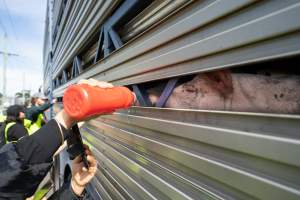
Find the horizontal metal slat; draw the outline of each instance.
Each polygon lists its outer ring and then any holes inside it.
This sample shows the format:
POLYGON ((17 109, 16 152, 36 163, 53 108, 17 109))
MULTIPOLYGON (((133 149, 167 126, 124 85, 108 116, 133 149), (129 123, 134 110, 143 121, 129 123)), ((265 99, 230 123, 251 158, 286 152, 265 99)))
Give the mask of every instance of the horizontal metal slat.
POLYGON ((129 175, 136 180, 140 182, 141 185, 148 186, 146 189, 153 192, 150 193, 158 199, 165 199, 169 196, 169 199, 191 199, 190 197, 174 188, 170 184, 163 181, 158 177, 136 163, 129 158, 123 155, 107 145, 100 140, 93 138, 93 140, 89 139, 88 138, 88 142, 91 143, 99 149, 103 151, 105 155, 118 164, 119 167, 126 169, 129 175))
POLYGON ((137 74, 160 67, 166 66, 193 59, 221 52, 232 48, 236 48, 240 46, 266 39, 291 32, 295 31, 300 29, 300 23, 297 19, 298 14, 300 11, 300 3, 276 12, 241 25, 228 30, 190 44, 169 52, 147 60, 134 64, 130 66, 121 68, 110 73, 108 78, 111 80, 116 80, 130 75, 137 74), (276 23, 279 21, 284 21, 287 23, 276 23), (260 28, 260 32, 256 30, 260 28))
POLYGON ((212 126, 183 123, 160 119, 156 119, 145 117, 139 117, 128 115, 117 114, 110 116, 105 116, 102 118, 108 118, 127 123, 132 125, 141 124, 142 127, 164 132, 169 134, 191 139, 202 142, 246 153, 282 162, 293 165, 300 166, 300 159, 295 159, 300 153, 300 139, 297 140, 288 138, 269 135, 266 135, 262 133, 251 132, 251 130, 246 131, 233 130, 225 128, 220 128, 212 126))
MULTIPOLYGON (((136 36, 150 28, 152 26, 154 26, 166 20, 169 16, 193 2, 193 0, 162 0, 156 0, 149 6, 135 17, 135 18, 128 23, 118 32, 121 40, 125 43, 132 39, 136 36)), ((97 43, 95 43, 83 56, 82 60, 86 62, 92 60, 96 54, 97 48, 97 43)))
MULTIPOLYGON (((160 199, 147 183, 151 180, 159 186, 165 181, 167 186, 176 188, 193 198, 187 187, 188 183, 207 192, 215 198, 232 199, 299 199, 299 172, 300 161, 298 157, 300 150, 299 115, 280 115, 257 113, 237 113, 231 112, 144 108, 134 108, 127 111, 123 111, 111 116, 104 116, 92 121, 86 125, 86 140, 97 138, 93 146, 96 150, 97 158, 101 163, 103 175, 97 174, 96 188, 101 188, 108 194, 107 199, 116 198, 109 193, 115 188, 120 198, 124 195, 125 199, 160 199), (136 166, 150 176, 149 180, 144 181, 129 170, 130 166, 136 166)), ((300 51, 300 26, 297 18, 299 11, 299 2, 293 0, 285 1, 195 1, 194 5, 181 10, 173 16, 148 30, 105 59, 94 65, 78 77, 55 90, 55 96, 62 96, 65 87, 83 78, 92 77, 101 80, 112 81, 116 84, 127 85, 177 76, 193 74, 210 70, 232 67, 299 55, 300 51)), ((65 44, 55 58, 56 75, 68 64, 87 38, 95 30, 90 30, 76 33, 75 40, 65 44)), ((167 192, 167 189, 157 193, 167 192)))
MULTIPOLYGON (((176 176, 183 182, 189 183, 194 185, 189 187, 187 191, 189 191, 195 187, 196 187, 204 193, 197 197, 205 199, 210 199, 211 196, 214 199, 226 199, 230 200, 237 199, 242 199, 247 200, 252 198, 244 194, 232 189, 227 186, 223 185, 208 178, 208 177, 197 174, 192 170, 188 168, 183 169, 181 164, 180 166, 180 170, 178 169, 178 165, 173 166, 174 162, 171 167, 170 165, 166 166, 166 161, 169 165, 171 161, 163 157, 159 160, 156 160, 158 156, 155 156, 155 164, 161 167, 159 175, 164 174, 160 177, 170 176, 168 175, 176 176)), ((143 163, 150 168, 154 166, 149 164, 154 164, 154 160, 149 160, 149 156, 144 157, 134 156, 130 158, 135 159, 139 164, 143 163)), ((137 152, 141 155, 147 150, 140 146, 136 146, 135 152, 137 152)), ((110 144, 114 144, 114 148, 117 144, 115 143, 110 144)), ((182 188, 178 186, 180 188, 184 190, 187 188, 182 188)), ((151 159, 154 159, 153 155, 151 159)), ((176 184, 173 181, 172 184, 176 184)))
POLYGON ((61 48, 62 44, 63 44, 64 40, 69 33, 70 35, 69 31, 72 26, 73 25, 77 15, 79 11, 79 10, 84 2, 80 1, 75 1, 74 4, 71 9, 69 14, 68 19, 62 32, 60 35, 61 36, 60 39, 55 39, 57 40, 53 41, 54 43, 52 49, 53 47, 53 53, 55 57, 58 52, 58 48, 61 48))
POLYGON ((105 188, 111 198, 109 199, 116 199, 125 200, 125 199, 115 188, 111 183, 102 173, 103 172, 97 171, 96 173, 96 177, 104 188, 105 188))
MULTIPOLYGON (((66 35, 63 37, 62 38, 59 45, 57 45, 57 49, 55 49, 53 59, 54 63, 57 63, 57 57, 61 55, 62 52, 63 54, 63 49, 67 47, 71 44, 70 43, 74 42, 74 37, 78 36, 79 31, 83 29, 81 29, 83 23, 85 23, 85 21, 90 11, 94 8, 95 4, 95 2, 93 1, 83 1, 83 4, 78 6, 75 13, 74 19, 71 21, 69 29, 66 30, 66 35)), ((54 73, 59 65, 53 65, 57 67, 54 69, 54 73)))
POLYGON ((91 183, 87 189, 90 187, 89 193, 92 197, 92 198, 96 199, 100 197, 101 199, 106 200, 112 200, 109 195, 105 189, 97 179, 96 181, 96 177, 91 183))
MULTIPOLYGON (((192 185, 178 184, 174 181, 168 181, 166 178, 162 179, 162 175, 157 173, 153 174, 153 169, 148 162, 149 167, 144 167, 143 165, 139 164, 135 161, 131 160, 134 159, 125 155, 125 151, 117 151, 120 149, 114 146, 110 146, 107 142, 109 138, 102 138, 102 141, 100 138, 90 134, 87 140, 91 143, 99 145, 104 152, 109 157, 118 161, 120 167, 122 165, 123 168, 127 168, 131 173, 135 174, 136 179, 141 179, 149 183, 158 190, 167 196, 171 199, 198 199, 197 198, 211 199, 213 196, 206 191, 199 191, 195 189, 192 185), (180 185, 182 188, 178 189, 180 185), (182 186, 185 185, 185 187, 182 186)), ((221 199, 214 195, 215 199, 221 199)), ((161 173, 159 170, 157 172, 161 173)), ((141 160, 141 157, 138 159, 141 160)), ((134 156, 137 157, 137 155, 134 156)))
POLYGON ((79 2, 77 1, 78 2, 71 1, 67 1, 66 7, 65 8, 63 12, 63 14, 59 28, 57 33, 56 36, 55 40, 51 48, 55 52, 58 42, 58 40, 59 42, 63 32, 66 31, 66 26, 70 20, 69 19, 73 6, 79 2))
POLYGON ((134 196, 131 195, 122 184, 122 183, 117 180, 113 174, 109 173, 106 169, 102 168, 101 169, 101 174, 102 172, 104 176, 113 184, 117 191, 118 192, 127 200, 135 199, 134 196))
POLYGON ((55 2, 54 0, 53 7, 53 25, 54 27, 57 23, 59 13, 61 6, 63 2, 63 1, 56 0, 55 2))
MULTIPOLYGON (((131 148, 132 146, 122 143, 112 138, 106 136, 108 135, 99 134, 99 132, 96 133, 94 129, 90 129, 91 128, 85 129, 86 136, 90 138, 89 140, 95 140, 94 137, 98 138, 107 144, 114 148, 120 152, 125 156, 133 160, 140 165, 156 174, 156 176, 161 177, 165 181, 172 184, 181 190, 195 199, 201 198, 202 199, 238 199, 253 199, 245 195, 231 189, 225 186, 215 182, 212 184, 208 178, 204 176, 200 176, 195 174, 187 176, 187 175, 182 173, 182 167, 180 170, 173 166, 167 166, 159 160, 157 156, 153 156, 145 155, 142 153, 147 150, 141 147, 131 148)), ((191 169, 186 169, 190 172, 191 172, 191 169)), ((165 161, 167 159, 161 158, 165 161)), ((106 147, 104 151, 107 151, 106 147)))
POLYGON ((131 21, 125 25, 120 34, 123 40, 127 41, 140 33, 144 31, 152 25, 159 22, 160 21, 165 17, 169 15, 173 12, 185 6, 190 3, 192 3, 192 0, 167 0, 162 1, 153 1, 153 3, 141 13, 137 16, 131 21))
MULTIPOLYGON (((83 46, 85 41, 88 41, 89 37, 95 33, 98 28, 99 30, 99 26, 115 6, 120 1, 104 1, 102 2, 104 3, 94 7, 94 8, 89 14, 88 18, 86 19, 84 24, 72 42, 67 48, 65 45, 63 50, 56 59, 55 65, 57 66, 53 76, 57 76, 68 63, 73 60, 73 57, 78 53, 79 47, 83 46), (102 5, 101 8, 98 7, 102 5)), ((97 1, 97 3, 101 3, 102 1, 97 1)))
MULTIPOLYGON (((181 136, 178 136, 147 128, 143 128, 143 124, 147 122, 132 124, 127 124, 126 122, 109 120, 110 119, 105 119, 98 122, 91 121, 90 125, 91 124, 99 129, 103 128, 102 121, 106 124, 108 124, 118 129, 127 130, 125 131, 135 133, 132 135, 122 135, 122 142, 128 143, 125 141, 131 140, 131 137, 135 134, 157 141, 169 144, 170 145, 185 149, 187 151, 191 151, 195 154, 203 155, 210 158, 215 160, 247 171, 279 182, 290 185, 292 187, 298 188, 300 184, 298 177, 299 177, 299 167, 288 165, 284 165, 282 161, 275 162, 275 161, 264 159, 259 156, 250 156, 251 154, 234 151, 222 148, 223 147, 209 145, 209 144, 190 139, 185 138, 187 131, 182 132, 181 136)), ((107 131, 100 131, 106 134, 112 134, 108 129, 107 131)), ((113 135, 118 138, 120 138, 117 133, 114 132, 113 135)), ((99 121, 101 118, 97 120, 99 121)), ((180 115, 181 113, 177 114, 180 115)))
MULTIPOLYGON (((183 19, 178 18, 173 26, 163 31, 160 31, 160 34, 155 35, 149 39, 145 39, 138 43, 136 41, 133 46, 129 45, 128 51, 122 53, 114 58, 115 59, 108 58, 110 61, 108 67, 101 65, 101 70, 109 68, 109 66, 115 66, 129 59, 130 58, 138 55, 155 47, 175 38, 196 28, 204 25, 219 18, 240 8, 255 1, 249 0, 243 0, 238 2, 234 1, 216 1, 212 3, 208 1, 201 2, 198 6, 199 11, 196 12, 191 19, 187 16, 184 16, 183 19), (175 30, 169 30, 174 27, 175 30), (194 19, 202 19, 200 21, 194 19)), ((94 75, 100 72, 99 69, 90 69, 86 75, 88 78, 92 74, 94 75)), ((59 71, 54 73, 54 77, 58 75, 59 71)), ((64 59, 64 63, 66 63, 66 59, 64 59)), ((58 66, 65 66, 63 64, 58 66)))
MULTIPOLYGON (((280 58, 288 58, 300 54, 300 32, 296 32, 296 33, 258 43, 253 44, 234 49, 218 54, 211 55, 203 58, 193 60, 186 62, 174 64, 175 65, 161 67, 141 74, 135 74, 131 76, 118 79, 119 80, 110 81, 110 77, 106 76, 105 74, 101 74, 97 76, 92 77, 99 80, 104 80, 109 81, 117 85, 129 85, 144 82, 186 75, 199 73, 211 70, 215 70, 252 64, 265 61, 274 60, 280 58)), ((60 95, 62 91, 58 91, 56 94, 60 95)))
POLYGON ((104 155, 96 148, 97 149, 93 149, 93 152, 98 161, 104 166, 104 168, 115 175, 115 178, 117 178, 122 181, 122 182, 128 191, 131 191, 131 195, 135 195, 135 199, 155 200, 159 200, 156 198, 151 194, 141 185, 131 177, 124 171, 118 166, 108 158, 104 155))
POLYGON ((148 150, 155 153, 161 154, 175 161, 188 166, 193 169, 208 176, 230 185, 244 192, 258 197, 267 199, 278 197, 289 196, 289 198, 294 199, 299 195, 299 191, 289 186, 282 185, 282 183, 271 181, 267 178, 260 174, 261 175, 252 172, 250 173, 232 166, 228 165, 230 163, 223 163, 216 160, 212 160, 211 158, 204 155, 198 155, 171 145, 163 142, 163 143, 155 139, 146 138, 146 137, 138 135, 98 122, 96 122, 101 124, 101 127, 105 127, 104 134, 114 135, 119 138, 125 138, 129 139, 133 142, 141 145, 148 150), (270 193, 265 191, 273 191, 270 193))
POLYGON ((176 121, 193 124, 200 124, 208 126, 212 126, 222 128, 238 130, 248 132, 253 132, 260 133, 266 135, 280 136, 292 139, 300 139, 298 131, 300 127, 299 121, 300 119, 300 115, 279 114, 265 113, 241 112, 228 111, 208 110, 183 109, 177 108, 167 108, 145 107, 134 106, 124 110, 119 110, 115 113, 120 113, 130 115, 153 118, 158 119, 163 119, 172 121, 176 121))
MULTIPOLYGON (((184 39, 192 36, 182 36, 181 43, 178 39, 169 44, 164 39, 168 38, 161 35, 163 33, 171 35, 177 33, 166 28, 155 35, 155 31, 145 35, 132 42, 110 56, 104 62, 100 62, 95 65, 89 70, 77 78, 62 86, 54 91, 54 95, 61 95, 65 87, 76 82, 81 79, 92 77, 98 79, 109 81, 113 81, 117 84, 130 84, 170 77, 227 67, 258 62, 263 60, 267 60, 299 54, 299 34, 294 34, 280 35, 284 32, 293 31, 288 29, 288 25, 284 28, 280 34, 280 29, 273 31, 258 32, 256 36, 254 34, 245 40, 241 40, 239 45, 231 43, 232 37, 232 33, 236 31, 245 31, 249 28, 260 29, 261 23, 265 23, 272 26, 272 20, 274 23, 276 16, 282 20, 281 15, 287 14, 287 2, 279 4, 272 1, 261 4, 255 4, 255 9, 248 8, 248 15, 244 15, 241 9, 240 14, 234 15, 227 21, 223 19, 217 22, 227 22, 228 29, 224 29, 224 25, 219 25, 223 32, 217 33, 211 23, 210 33, 204 38, 200 38, 201 34, 195 35, 193 40, 184 39), (202 51, 206 48, 211 48, 207 45, 199 50, 191 52, 197 54, 196 59, 188 60, 183 58, 193 55, 188 53, 187 49, 195 45, 205 43, 207 42, 211 44, 217 49, 210 51, 202 51), (144 53, 151 49, 147 48, 160 40, 164 40, 166 47, 163 46, 146 54, 144 53), (234 45, 233 49, 223 47, 219 49, 220 42, 215 41, 216 38, 223 40, 226 35, 229 46, 234 45), (238 24, 239 15, 244 16, 243 21, 247 20, 247 18, 251 18, 250 22, 238 24), (258 19, 253 18, 256 9, 260 9, 260 14, 258 19), (262 37, 268 37, 263 41, 252 43, 262 37), (237 25, 230 28, 231 21, 235 21, 237 25), (181 52, 183 56, 179 56, 174 52, 181 52), (264 15, 266 9, 271 13, 264 15), (280 36, 274 38, 277 32, 280 36), (138 53, 139 57, 132 59, 138 53), (185 41, 193 41, 193 43, 188 43, 185 41), (277 8, 281 11, 274 12, 277 8), (243 46, 246 42, 249 45, 243 46), (179 58, 181 61, 174 61, 179 58), (180 46, 183 42, 185 46, 180 46), (167 59, 168 55, 172 57, 167 59), (177 58, 173 59, 172 55, 177 58), (183 51, 186 47, 186 51, 183 51)), ((199 9, 199 13, 204 14, 214 8, 215 4, 211 4, 203 9, 199 9)), ((182 23, 191 18, 186 17, 169 28, 177 27, 178 31, 185 31, 182 27, 177 26, 178 23, 182 23)), ((290 9, 298 9, 295 2, 290 9)), ((295 15, 292 22, 296 27, 295 15)), ((207 31, 204 26, 199 30, 207 31)), ((195 17, 194 22, 200 23, 195 17)), ((267 26, 262 27, 267 28, 267 26)))

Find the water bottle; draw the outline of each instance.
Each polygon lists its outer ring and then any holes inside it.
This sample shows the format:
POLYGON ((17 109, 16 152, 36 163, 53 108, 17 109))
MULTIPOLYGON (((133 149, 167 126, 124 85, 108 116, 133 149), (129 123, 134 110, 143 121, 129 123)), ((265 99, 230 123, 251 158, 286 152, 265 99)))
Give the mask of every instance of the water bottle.
POLYGON ((117 109, 128 108, 133 104, 134 100, 134 96, 132 92, 128 88, 124 87, 102 88, 95 86, 91 86, 87 84, 76 84, 78 85, 73 85, 67 88, 64 94, 63 99, 64 110, 67 112, 70 117, 79 121, 95 115, 109 113, 113 112, 117 109))

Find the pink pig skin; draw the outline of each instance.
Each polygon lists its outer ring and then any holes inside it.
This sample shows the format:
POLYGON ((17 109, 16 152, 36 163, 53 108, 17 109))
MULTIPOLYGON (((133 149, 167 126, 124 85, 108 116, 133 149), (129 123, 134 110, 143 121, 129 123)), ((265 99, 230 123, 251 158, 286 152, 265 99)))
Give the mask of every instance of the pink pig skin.
MULTIPOLYGON (((192 80, 176 87, 166 103, 165 107, 176 108, 198 109, 213 110, 239 111, 248 112, 282 113, 299 114, 300 112, 300 76, 280 75, 268 76, 252 74, 232 73, 228 70, 221 70, 219 71, 198 74, 193 80, 192 80)), ((151 102, 154 103, 159 99, 152 88, 149 92, 149 97, 151 102)))

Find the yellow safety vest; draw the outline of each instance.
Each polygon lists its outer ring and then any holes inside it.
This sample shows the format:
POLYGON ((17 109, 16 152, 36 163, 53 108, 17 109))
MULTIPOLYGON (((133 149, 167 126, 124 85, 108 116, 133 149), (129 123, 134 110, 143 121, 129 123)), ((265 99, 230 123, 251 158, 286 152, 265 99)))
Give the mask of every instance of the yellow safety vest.
POLYGON ((0 122, 4 122, 6 120, 6 116, 4 115, 0 115, 0 122))
POLYGON ((32 124, 32 121, 28 119, 24 119, 23 124, 26 129, 27 129, 28 133, 29 135, 30 133, 29 132, 31 124, 32 124))
POLYGON ((43 118, 43 114, 39 114, 37 119, 36 122, 32 123, 30 127, 28 132, 30 136, 32 134, 42 127, 42 123, 44 119, 43 118))
POLYGON ((5 144, 9 143, 8 142, 8 129, 14 125, 15 124, 17 123, 15 122, 11 122, 7 124, 6 125, 4 133, 5 135, 4 134, 5 140, 5 144))

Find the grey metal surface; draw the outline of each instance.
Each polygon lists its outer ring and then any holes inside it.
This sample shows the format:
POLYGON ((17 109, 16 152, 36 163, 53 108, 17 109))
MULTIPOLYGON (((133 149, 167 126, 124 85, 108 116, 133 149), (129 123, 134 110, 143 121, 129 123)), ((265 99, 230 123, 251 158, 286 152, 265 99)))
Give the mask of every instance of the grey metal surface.
POLYGON ((174 16, 127 44, 112 54, 106 59, 95 64, 91 69, 84 72, 77 78, 58 88, 54 91, 55 95, 61 95, 65 87, 78 81, 83 78, 93 77, 99 79, 113 82, 117 84, 131 84, 146 81, 221 68, 239 66, 253 63, 265 60, 285 57, 299 54, 299 34, 300 26, 298 18, 300 10, 300 5, 299 1, 260 1, 255 3, 252 1, 197 1, 186 8, 181 12, 177 12, 174 16))
MULTIPOLYGON (((193 0, 156 0, 148 7, 132 20, 125 25, 122 29, 118 31, 122 39, 123 43, 128 41, 157 23, 167 19, 169 15, 181 9, 189 4, 193 2, 193 0)), ((97 48, 96 42, 88 51, 83 53, 82 58, 84 62, 92 60, 95 56, 97 48)))
MULTIPOLYGON (((117 0, 111 1, 83 1, 81 0, 80 3, 88 4, 87 9, 83 9, 81 13, 75 16, 80 19, 76 19, 74 21, 76 26, 75 30, 66 32, 72 36, 64 37, 65 41, 63 44, 59 45, 59 48, 54 56, 54 60, 55 70, 54 75, 61 71, 65 66, 73 60, 73 58, 79 50, 84 44, 92 34, 96 32, 100 25, 106 17, 112 10, 118 2, 117 0)), ((81 5, 78 9, 82 9, 81 5)))
MULTIPOLYGON (((300 199, 300 115, 294 115, 173 109, 135 107, 131 109, 100 117, 90 121, 82 127, 85 141, 91 146, 99 163, 99 170, 93 182, 88 188, 94 199, 173 199, 300 199)), ((55 97, 61 97, 65 88, 83 78, 93 78, 109 81, 119 85, 127 85, 202 72, 217 69, 249 65, 264 61, 300 55, 300 2, 296 0, 276 0, 264 1, 242 0, 199 0, 177 10, 175 5, 166 0, 160 4, 156 2, 127 24, 121 34, 127 43, 119 49, 82 72, 79 76, 69 81, 54 91, 55 97), (176 12, 165 18, 174 7, 176 12)), ((71 65, 74 58, 91 36, 97 33, 99 27, 120 1, 79 1, 70 2, 68 14, 64 19, 64 28, 58 32, 57 41, 54 41, 54 77, 61 75, 63 69, 71 65)), ((97 45, 92 44, 83 60, 90 60, 97 45)), ((179 7, 189 1, 176 1, 179 7)))
POLYGON ((128 23, 126 24, 122 30, 120 30, 120 34, 123 40, 127 41, 134 37, 156 23, 160 21, 172 13, 177 10, 179 10, 183 7, 194 1, 191 0, 158 0, 153 2, 150 6, 128 23))
MULTIPOLYGON (((117 191, 121 194, 123 190, 118 188, 119 184, 128 192, 139 196, 133 199, 263 199, 300 199, 300 160, 299 156, 300 150, 300 139, 298 134, 300 126, 300 116, 247 113, 195 110, 166 109, 134 107, 130 110, 104 116, 89 122, 82 129, 85 139, 92 147, 95 154, 100 162, 99 166, 102 173, 116 180, 111 181, 108 190, 117 191)), ((103 176, 97 176, 100 182, 106 182, 103 176)))

